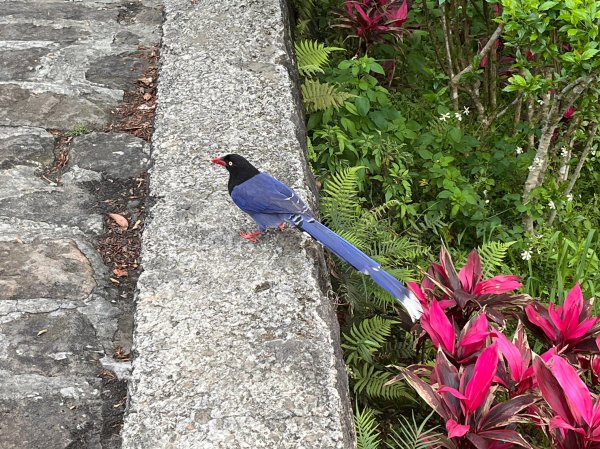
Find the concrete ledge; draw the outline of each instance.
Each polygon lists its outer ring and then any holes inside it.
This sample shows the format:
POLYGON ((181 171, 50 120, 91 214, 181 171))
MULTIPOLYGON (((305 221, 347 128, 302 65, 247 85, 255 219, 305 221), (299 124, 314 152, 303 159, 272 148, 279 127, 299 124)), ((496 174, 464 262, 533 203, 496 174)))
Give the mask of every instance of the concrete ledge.
POLYGON ((123 432, 123 448, 299 448, 346 449, 354 446, 352 416, 347 395, 347 380, 339 351, 339 334, 334 310, 324 291, 328 286, 321 252, 310 240, 294 230, 269 235, 255 246, 239 238, 238 231, 255 227, 233 204, 226 191, 227 173, 209 163, 211 156, 235 152, 243 154, 260 168, 291 184, 311 202, 303 141, 303 121, 297 105, 296 87, 290 74, 291 58, 286 44, 287 18, 284 7, 276 0, 165 0, 165 19, 150 191, 156 201, 144 234, 143 257, 144 274, 139 278, 134 343, 136 357, 130 387, 130 404, 123 432))

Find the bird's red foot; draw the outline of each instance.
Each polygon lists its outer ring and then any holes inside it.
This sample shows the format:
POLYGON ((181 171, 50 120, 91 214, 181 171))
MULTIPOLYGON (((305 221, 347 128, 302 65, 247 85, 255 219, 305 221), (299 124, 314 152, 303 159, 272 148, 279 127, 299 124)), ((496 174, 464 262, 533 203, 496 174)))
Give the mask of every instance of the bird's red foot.
POLYGON ((279 230, 282 232, 283 232, 286 226, 286 223, 284 222, 278 225, 279 230))
POLYGON ((242 238, 247 239, 254 243, 257 243, 257 236, 261 235, 261 231, 257 231, 253 233, 247 233, 243 231, 239 231, 241 232, 239 233, 242 238))

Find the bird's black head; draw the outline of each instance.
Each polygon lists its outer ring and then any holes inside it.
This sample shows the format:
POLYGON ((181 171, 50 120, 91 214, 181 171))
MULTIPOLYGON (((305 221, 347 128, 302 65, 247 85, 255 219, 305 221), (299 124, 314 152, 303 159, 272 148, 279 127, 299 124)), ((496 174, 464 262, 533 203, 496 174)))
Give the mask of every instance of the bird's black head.
POLYGON ((255 167, 242 156, 235 154, 228 154, 228 155, 218 158, 211 159, 213 163, 220 165, 226 168, 230 174, 228 186, 229 193, 231 193, 234 187, 244 182, 260 173, 255 167))

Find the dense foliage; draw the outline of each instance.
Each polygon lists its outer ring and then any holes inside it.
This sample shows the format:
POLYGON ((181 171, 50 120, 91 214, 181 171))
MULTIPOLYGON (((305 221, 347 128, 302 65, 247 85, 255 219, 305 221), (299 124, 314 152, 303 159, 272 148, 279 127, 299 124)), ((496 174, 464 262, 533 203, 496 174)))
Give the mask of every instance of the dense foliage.
POLYGON ((397 302, 361 276, 338 267, 339 294, 346 307, 343 321, 345 354, 357 406, 356 420, 360 448, 506 448, 519 447, 600 448, 600 414, 595 392, 600 366, 596 309, 586 298, 594 299, 600 287, 600 193, 597 155, 600 81, 600 2, 592 0, 421 0, 295 0, 295 42, 307 118, 310 160, 323 185, 322 214, 330 226, 377 259, 404 282, 423 280, 410 284, 426 310, 421 322, 412 330, 402 329, 397 302), (465 267, 457 273, 452 258, 465 267))

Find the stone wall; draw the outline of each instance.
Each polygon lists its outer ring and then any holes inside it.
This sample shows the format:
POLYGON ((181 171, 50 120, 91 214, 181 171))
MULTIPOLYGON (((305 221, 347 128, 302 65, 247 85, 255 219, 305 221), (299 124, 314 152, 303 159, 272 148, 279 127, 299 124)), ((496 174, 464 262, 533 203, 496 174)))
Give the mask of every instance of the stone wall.
POLYGON ((285 448, 328 449, 353 447, 352 419, 347 394, 347 379, 341 363, 337 323, 332 304, 324 292, 327 288, 321 250, 309 239, 293 229, 267 235, 255 245, 238 237, 239 230, 251 230, 254 224, 232 204, 227 192, 227 173, 220 167, 209 164, 211 157, 234 152, 242 154, 258 166, 290 184, 314 204, 305 157, 303 120, 297 101, 284 5, 275 0, 165 0, 165 16, 150 192, 156 201, 144 236, 143 255, 144 274, 139 278, 134 339, 135 356, 130 401, 123 434, 125 448, 285 448))

